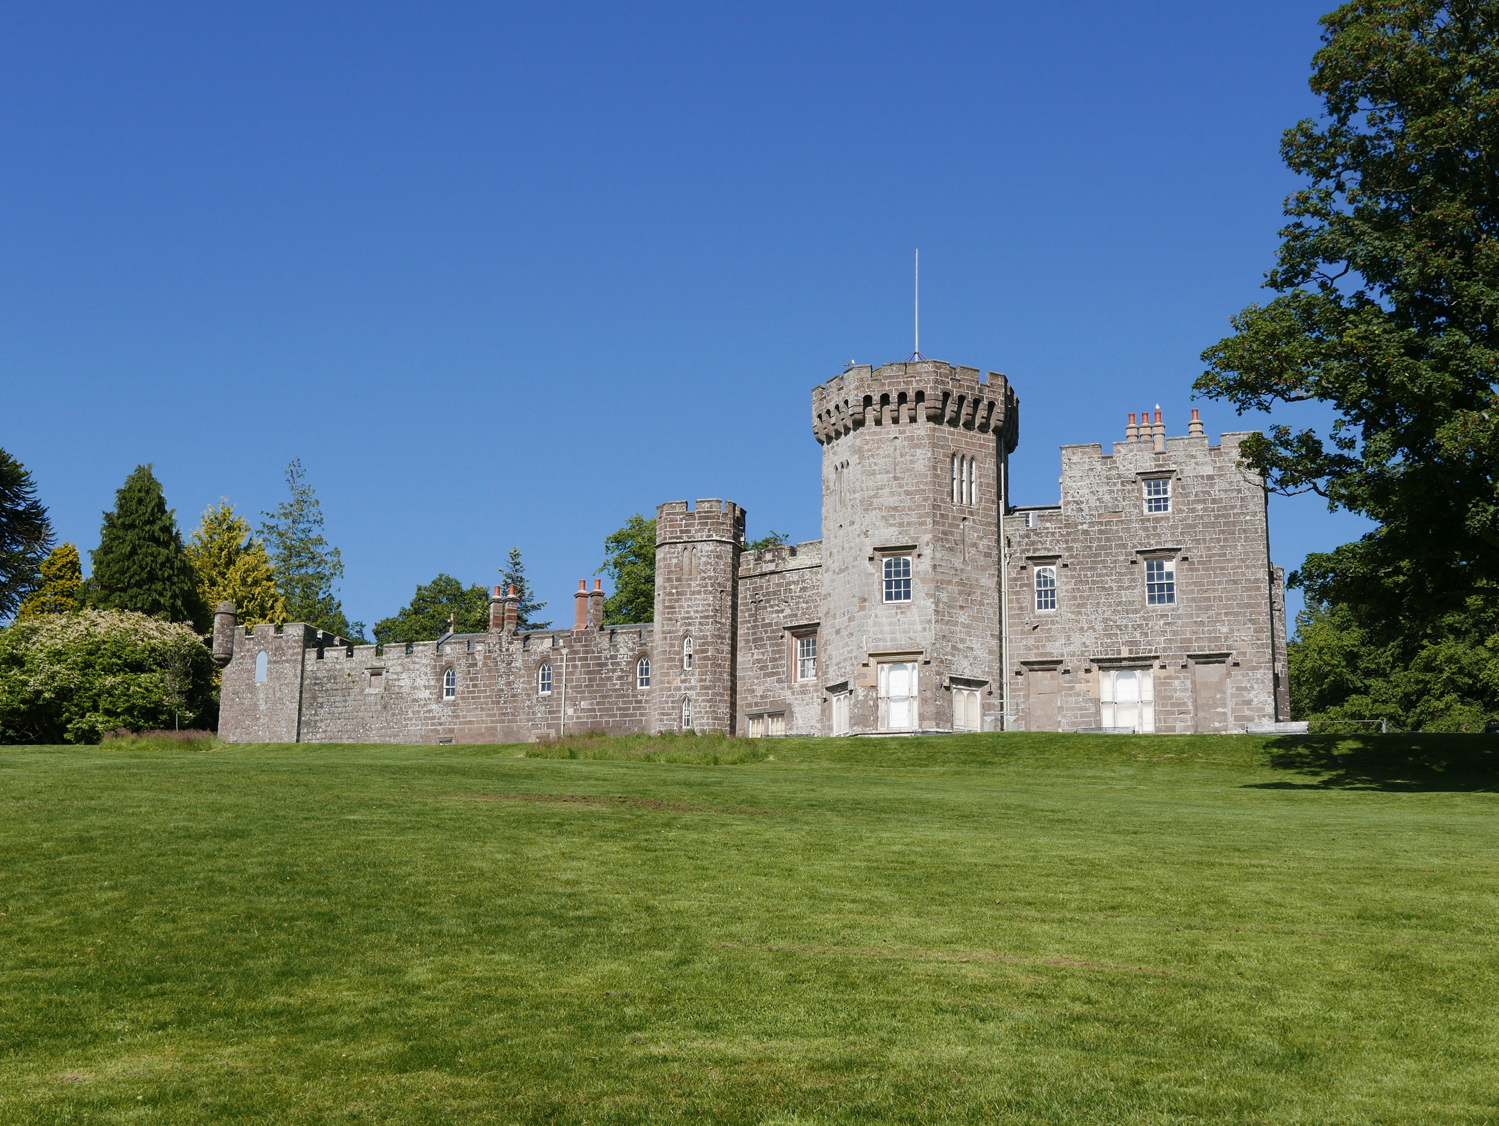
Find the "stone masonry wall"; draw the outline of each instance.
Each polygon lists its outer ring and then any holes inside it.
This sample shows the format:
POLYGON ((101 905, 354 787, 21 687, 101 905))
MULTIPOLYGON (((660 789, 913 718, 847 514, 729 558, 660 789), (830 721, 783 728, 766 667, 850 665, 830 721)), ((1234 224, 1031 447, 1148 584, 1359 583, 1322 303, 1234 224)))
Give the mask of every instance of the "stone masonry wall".
POLYGON ((818 636, 822 578, 820 541, 812 541, 741 553, 739 571, 737 732, 747 733, 751 716, 779 712, 785 714, 786 734, 819 734, 824 732, 824 704, 820 674, 802 682, 797 680, 796 648, 798 636, 818 636))

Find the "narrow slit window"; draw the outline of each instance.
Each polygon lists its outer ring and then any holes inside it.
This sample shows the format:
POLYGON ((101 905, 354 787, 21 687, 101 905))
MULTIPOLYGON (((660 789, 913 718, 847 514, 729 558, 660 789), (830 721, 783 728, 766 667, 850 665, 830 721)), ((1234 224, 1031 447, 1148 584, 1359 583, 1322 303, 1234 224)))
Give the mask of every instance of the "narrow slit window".
POLYGON ((256 683, 263 683, 267 681, 268 671, 268 655, 266 651, 259 651, 256 656, 254 666, 254 679, 256 683))
POLYGON ((888 603, 899 603, 911 601, 911 556, 890 556, 883 559, 883 602, 888 603))
POLYGON ((961 493, 961 464, 959 456, 955 452, 951 459, 951 500, 955 504, 960 503, 961 493))
POLYGON ((1057 607, 1057 583, 1055 566, 1037 566, 1034 573, 1035 607, 1037 611, 1055 611, 1057 607))
POLYGON ((552 668, 550 663, 544 663, 539 667, 538 678, 538 691, 540 695, 550 695, 552 691, 552 668))
POLYGON ((454 699, 456 696, 456 674, 454 669, 449 668, 444 671, 443 678, 443 687, 442 694, 444 699, 454 699))
POLYGON ((682 648, 682 666, 684 670, 691 670, 693 667, 693 640, 691 636, 684 637, 682 648))
POLYGON ((642 656, 637 663, 637 689, 646 689, 650 687, 650 662, 648 658, 642 656))
POLYGON ((1147 559, 1145 565, 1147 605, 1167 605, 1175 603, 1174 559, 1147 559))
POLYGON ((690 697, 684 697, 681 704, 681 730, 690 730, 693 726, 693 721, 692 702, 690 697))

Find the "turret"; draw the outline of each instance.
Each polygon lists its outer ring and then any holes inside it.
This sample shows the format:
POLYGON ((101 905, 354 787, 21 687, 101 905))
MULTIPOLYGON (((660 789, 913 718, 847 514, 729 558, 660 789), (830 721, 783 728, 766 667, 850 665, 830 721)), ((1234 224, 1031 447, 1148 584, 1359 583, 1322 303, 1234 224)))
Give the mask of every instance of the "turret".
POLYGON ((217 605, 214 613, 212 643, 212 654, 214 662, 221 668, 227 665, 232 659, 234 652, 234 635, 237 621, 235 605, 228 600, 217 605))

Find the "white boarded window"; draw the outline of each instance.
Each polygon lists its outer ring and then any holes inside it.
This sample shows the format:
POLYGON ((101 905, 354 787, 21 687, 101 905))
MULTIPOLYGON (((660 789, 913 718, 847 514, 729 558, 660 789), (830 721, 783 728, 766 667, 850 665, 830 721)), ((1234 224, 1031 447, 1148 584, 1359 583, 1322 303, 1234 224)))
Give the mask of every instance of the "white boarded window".
POLYGON ((1169 605, 1175 603, 1174 559, 1147 559, 1145 563, 1147 605, 1169 605))
POLYGON ((268 655, 266 651, 259 651, 256 656, 254 664, 254 679, 256 683, 261 683, 266 682, 268 673, 268 655))
POLYGON ((693 640, 691 636, 684 637, 682 645, 682 666, 684 670, 691 670, 693 667, 693 640))
POLYGON ((645 657, 641 657, 637 663, 637 689, 646 689, 650 687, 650 663, 649 659, 645 657))
POLYGON ((817 671, 817 636, 815 634, 796 638, 796 680, 801 681, 816 680, 817 671))
POLYGON ((911 556, 886 556, 882 562, 883 578, 883 602, 888 603, 911 602, 911 556))
POLYGON ((832 719, 832 736, 842 736, 850 733, 850 705, 852 694, 845 692, 833 696, 831 701, 832 719))
POLYGON ((1165 513, 1170 511, 1171 505, 1171 478, 1150 478, 1143 481, 1144 495, 1144 509, 1147 514, 1165 513))
POLYGON ((456 697, 456 674, 454 669, 449 668, 444 671, 443 678, 443 687, 442 694, 444 699, 452 699, 456 697))
POLYGON ((974 459, 965 457, 965 504, 974 505, 976 467, 974 459))
POLYGON ((1153 733, 1153 677, 1150 669, 1126 669, 1122 670, 1103 670, 1100 680, 1101 704, 1101 722, 1103 727, 1132 729, 1138 733, 1153 733))
POLYGON ((955 504, 960 502, 961 459, 955 452, 951 458, 951 501, 955 504))
POLYGON ((879 725, 881 730, 899 731, 904 730, 915 730, 917 726, 917 666, 915 662, 891 662, 878 664, 879 725))
POLYGON ((953 688, 953 727, 955 731, 981 731, 981 695, 979 690, 968 688, 953 688))
POLYGON ((1057 607, 1057 590, 1056 567, 1051 565, 1037 566, 1034 571, 1035 607, 1037 611, 1055 611, 1057 607))
POLYGON ((549 695, 552 691, 552 666, 548 663, 543 663, 540 667, 538 673, 538 691, 540 695, 549 695))
POLYGON ((681 729, 686 730, 690 730, 693 725, 692 703, 690 697, 684 697, 681 704, 681 729))

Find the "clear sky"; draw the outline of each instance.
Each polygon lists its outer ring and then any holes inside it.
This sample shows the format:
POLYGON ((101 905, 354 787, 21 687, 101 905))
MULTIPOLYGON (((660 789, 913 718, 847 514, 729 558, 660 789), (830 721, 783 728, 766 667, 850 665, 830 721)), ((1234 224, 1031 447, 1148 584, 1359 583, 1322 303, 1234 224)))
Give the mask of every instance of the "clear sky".
MULTIPOLYGON (((1264 425, 1189 396, 1201 352, 1261 290, 1292 179, 1277 159, 1280 130, 1319 108, 1305 85, 1326 1, 921 4, 75 4, 53 1, 0 8, 0 444, 32 469, 61 538, 96 547, 102 511, 136 463, 152 462, 185 531, 221 496, 252 516, 283 499, 286 462, 302 458, 348 569, 341 590, 348 616, 373 623, 440 571, 486 585, 515 544, 558 621, 570 622, 570 591, 599 565, 607 532, 665 499, 727 497, 748 508, 750 533, 819 537, 819 448, 811 436, 809 391, 847 363, 901 360, 911 351, 911 256, 921 247, 923 353, 1009 375, 1021 399, 1021 442, 1013 463, 1015 503, 1055 503, 1060 444, 1122 439, 1126 412, 1160 404, 1172 435, 1198 405, 1211 433, 1264 425)), ((1361 522, 1300 498, 1271 500, 1272 556, 1287 567, 1360 533, 1361 522)))

